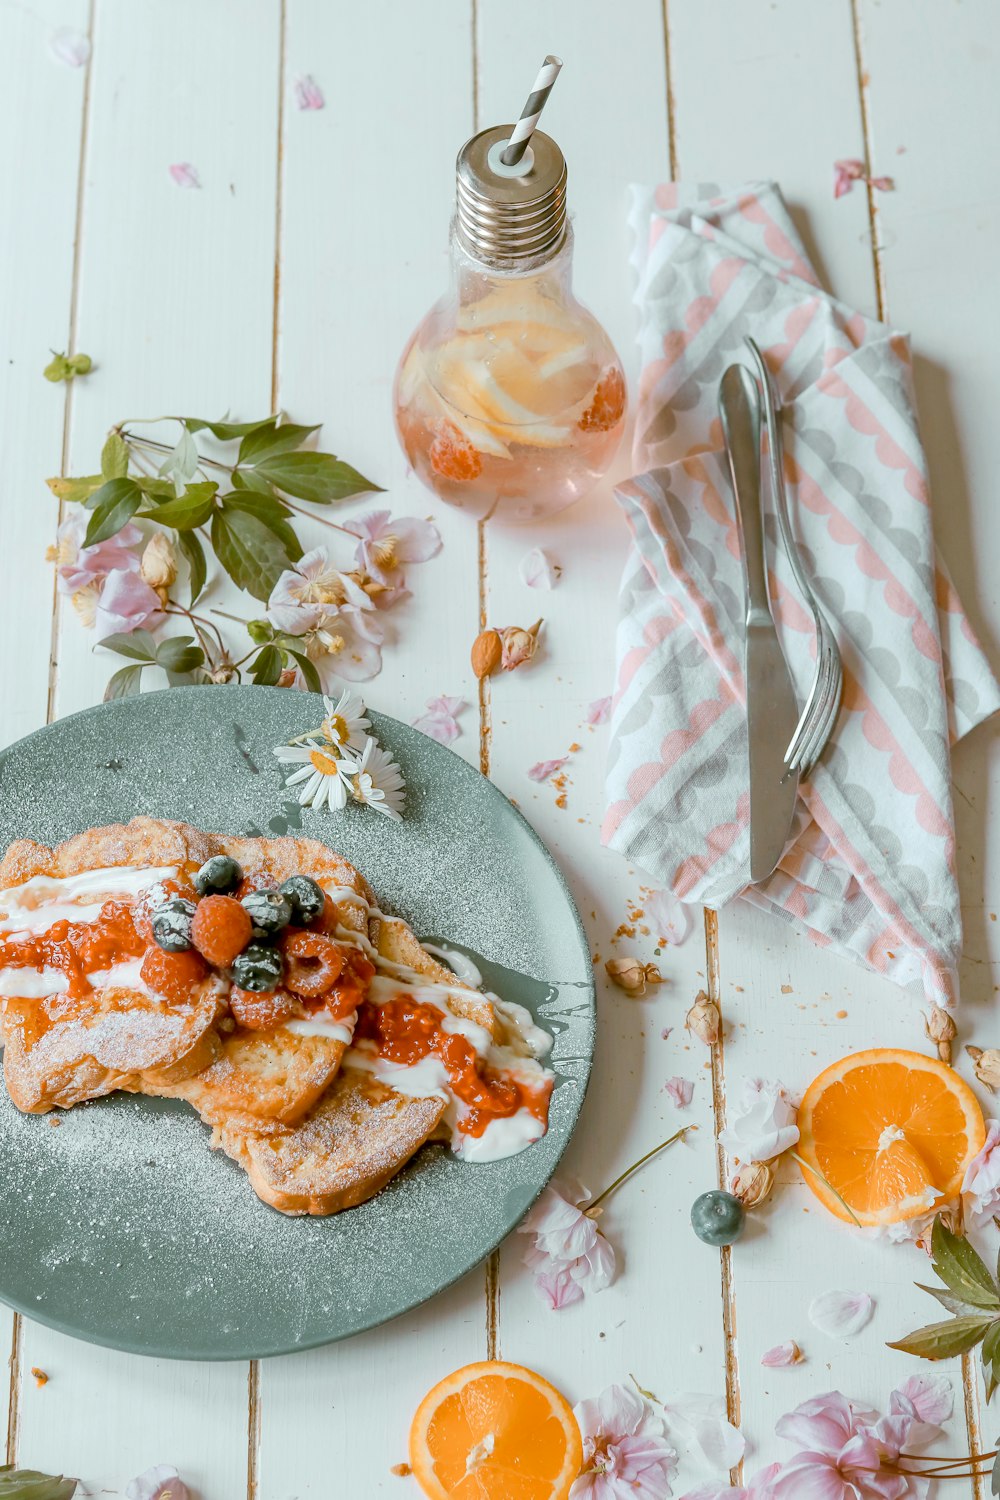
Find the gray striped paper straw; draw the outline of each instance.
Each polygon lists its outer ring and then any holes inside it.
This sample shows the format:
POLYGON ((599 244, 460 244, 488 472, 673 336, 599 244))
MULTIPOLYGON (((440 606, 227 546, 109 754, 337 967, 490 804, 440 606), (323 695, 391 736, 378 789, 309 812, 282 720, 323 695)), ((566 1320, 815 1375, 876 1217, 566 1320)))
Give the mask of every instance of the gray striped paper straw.
POLYGON ((508 167, 517 165, 525 153, 531 136, 557 77, 563 65, 561 59, 549 54, 545 59, 507 144, 500 158, 501 162, 508 167))

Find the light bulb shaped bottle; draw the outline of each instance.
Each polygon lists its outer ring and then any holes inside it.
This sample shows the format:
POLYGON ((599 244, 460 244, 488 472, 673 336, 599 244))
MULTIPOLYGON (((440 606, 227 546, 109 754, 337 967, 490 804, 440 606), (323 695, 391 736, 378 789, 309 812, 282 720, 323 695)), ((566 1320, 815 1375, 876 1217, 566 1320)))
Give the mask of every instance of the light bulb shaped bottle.
POLYGON ((457 209, 451 232, 451 283, 415 330, 401 357, 393 395, 397 430, 409 462, 423 483, 442 499, 476 516, 521 522, 559 512, 589 490, 606 473, 622 438, 627 393, 621 364, 606 330, 572 294, 572 237, 566 217, 566 164, 553 139, 536 130, 518 167, 505 167, 500 158, 512 127, 498 126, 477 134, 464 145, 457 160, 457 209))

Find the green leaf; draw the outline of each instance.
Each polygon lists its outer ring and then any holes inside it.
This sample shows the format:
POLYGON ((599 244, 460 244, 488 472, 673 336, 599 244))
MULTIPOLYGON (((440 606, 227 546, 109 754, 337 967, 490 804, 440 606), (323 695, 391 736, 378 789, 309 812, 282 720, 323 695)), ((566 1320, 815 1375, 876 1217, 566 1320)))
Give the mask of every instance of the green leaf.
POLYGON ((275 632, 269 621, 265 619, 257 619, 247 622, 247 632, 253 642, 258 645, 263 645, 273 640, 275 632))
POLYGON ((932 1360, 937 1360, 963 1353, 975 1346, 993 1325, 994 1320, 984 1316, 968 1316, 955 1318, 924 1326, 898 1341, 886 1343, 888 1347, 932 1360))
POLYGON ((130 633, 115 633, 99 641, 97 645, 103 648, 148 664, 154 663, 156 659, 157 647, 155 640, 149 632, 140 629, 130 633))
POLYGON ((188 485, 182 495, 140 512, 141 517, 154 519, 160 524, 181 531, 189 531, 205 524, 211 516, 218 484, 214 482, 204 482, 188 485))
POLYGON ((104 695, 104 701, 110 701, 139 693, 141 684, 141 675, 147 663, 130 665, 119 669, 108 682, 104 695))
POLYGON ((351 466, 329 454, 314 452, 288 452, 263 460, 256 465, 256 472, 272 482, 278 489, 296 497, 316 503, 326 504, 347 498, 358 493, 381 490, 351 466))
POLYGON ((277 683, 284 666, 283 652, 272 643, 262 647, 255 658, 251 666, 251 674, 253 681, 259 685, 273 685, 277 683))
POLYGON ((69 1500, 77 1490, 77 1479, 48 1475, 36 1470, 17 1469, 12 1465, 2 1465, 0 1469, 0 1500, 69 1500))
POLYGON ((133 478, 145 495, 158 503, 176 498, 176 489, 171 481, 145 475, 135 474, 133 478))
POLYGON ((68 363, 73 375, 86 375, 92 372, 93 366, 93 362, 91 357, 85 353, 80 353, 70 357, 68 363))
POLYGON ((72 369, 64 353, 54 353, 53 358, 43 370, 44 378, 50 382, 55 383, 62 381, 71 381, 75 373, 72 369))
POLYGON ((292 561, 283 542, 273 530, 248 511, 228 507, 213 513, 211 531, 212 545, 222 566, 239 588, 244 589, 258 599, 267 600, 280 574, 292 561))
POLYGON ((275 498, 244 492, 235 492, 222 497, 222 504, 228 510, 241 510, 251 515, 270 529, 283 542, 290 561, 297 561, 304 553, 294 529, 284 518, 288 513, 282 503, 275 498))
POLYGON ((979 1307, 1000 1310, 1000 1297, 996 1284, 987 1267, 967 1239, 961 1238, 949 1230, 940 1215, 935 1220, 932 1232, 932 1262, 934 1270, 947 1287, 967 1302, 979 1307))
POLYGON ((994 1322, 984 1339, 981 1352, 981 1358, 984 1382, 986 1387, 986 1402, 990 1401, 1000 1381, 1000 1322, 994 1322))
POLYGON ((287 652, 295 661, 301 670, 307 686, 311 692, 322 693, 322 683, 318 672, 313 662, 302 652, 286 647, 287 652))
POLYGON ((128 474, 129 460, 129 451, 127 445, 117 432, 110 432, 103 447, 101 457, 101 468, 103 477, 107 480, 124 477, 128 474))
POLYGON ((277 499, 275 488, 269 481, 262 477, 253 469, 242 470, 236 467, 231 476, 234 489, 241 490, 248 490, 277 499))
POLYGON ((270 416, 255 422, 235 423, 224 420, 214 422, 202 419, 184 418, 180 419, 189 432, 193 434, 206 429, 221 441, 232 441, 243 437, 258 428, 275 425, 276 416, 270 416))
POLYGON ((917 1282, 917 1288, 936 1298, 940 1304, 955 1316, 982 1316, 982 1310, 971 1304, 967 1303, 946 1289, 929 1287, 917 1282))
POLYGON ((193 531, 179 531, 177 538, 178 545, 189 565, 190 606, 193 607, 203 590, 207 579, 207 566, 204 549, 199 538, 193 531))
POLYGON ((91 500, 93 511, 84 540, 85 547, 97 544, 116 534, 132 517, 142 504, 142 491, 130 478, 117 478, 106 482, 96 491, 91 500))
POLYGON ((52 477, 45 482, 53 495, 58 499, 73 503, 85 501, 101 487, 105 481, 103 474, 74 478, 52 477))
POLYGON ((307 437, 318 430, 320 425, 306 426, 286 422, 278 426, 258 428, 246 435, 241 443, 237 461, 238 465, 255 465, 265 459, 287 453, 298 448, 307 437))
POLYGON ((191 672, 204 664, 205 658, 202 648, 194 642, 194 636, 179 636, 163 640, 156 649, 156 663, 168 672, 181 674, 191 672))
MULTIPOLYGON (((991 1488, 990 1492, 993 1497, 1000 1496, 1000 1451, 997 1456, 994 1462, 991 1475, 991 1488)), ((1000 1448, 1000 1440, 998 1440, 998 1448, 1000 1448)))

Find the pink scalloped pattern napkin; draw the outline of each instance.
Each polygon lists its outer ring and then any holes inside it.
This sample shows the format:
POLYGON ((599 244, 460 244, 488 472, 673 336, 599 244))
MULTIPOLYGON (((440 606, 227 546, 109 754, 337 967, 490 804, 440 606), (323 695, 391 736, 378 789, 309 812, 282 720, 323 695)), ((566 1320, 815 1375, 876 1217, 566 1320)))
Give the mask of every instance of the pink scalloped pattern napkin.
MULTIPOLYGON (((636 475, 616 491, 634 538, 621 589, 604 839, 686 900, 716 906, 739 894, 827 946, 945 1006, 955 1002, 962 939, 951 793, 950 746, 1000 706, 1000 691, 945 571, 935 557, 926 467, 917 429, 907 336, 852 310, 823 291, 775 183, 756 183, 735 192, 670 184, 633 190, 642 362, 633 456, 636 475), (845 704, 832 742, 799 794, 793 841, 769 880, 750 888, 745 686, 742 674, 743 593, 739 541, 716 408, 718 382, 727 364, 741 358, 746 333, 758 340, 783 395, 788 497, 807 566, 836 629, 845 664, 845 704)), ((812 624, 768 517, 769 560, 779 633, 802 703, 815 666, 812 624)))

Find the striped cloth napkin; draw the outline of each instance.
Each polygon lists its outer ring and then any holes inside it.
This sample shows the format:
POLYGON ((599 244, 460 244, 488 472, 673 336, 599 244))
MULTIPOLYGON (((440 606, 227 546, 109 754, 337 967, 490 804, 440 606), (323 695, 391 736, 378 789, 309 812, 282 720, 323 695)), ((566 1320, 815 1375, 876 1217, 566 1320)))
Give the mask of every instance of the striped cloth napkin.
MULTIPOLYGON (((918 437, 907 337, 851 309, 823 291, 775 183, 756 183, 735 192, 676 184, 633 190, 642 361, 633 454, 636 476, 616 491, 635 540, 622 581, 604 839, 686 901, 718 906, 738 894, 827 946, 947 1007, 956 1000, 961 937, 949 747, 1000 706, 1000 692, 946 573, 935 557, 925 460, 918 437), (845 663, 845 707, 822 761, 800 787, 793 841, 770 879, 749 888, 749 809, 740 548, 716 405, 719 380, 728 363, 743 358, 746 333, 761 345, 782 394, 789 502, 807 568, 835 627, 845 663)), ((814 628, 767 515, 767 535, 778 630, 802 704, 814 669, 814 628)))

